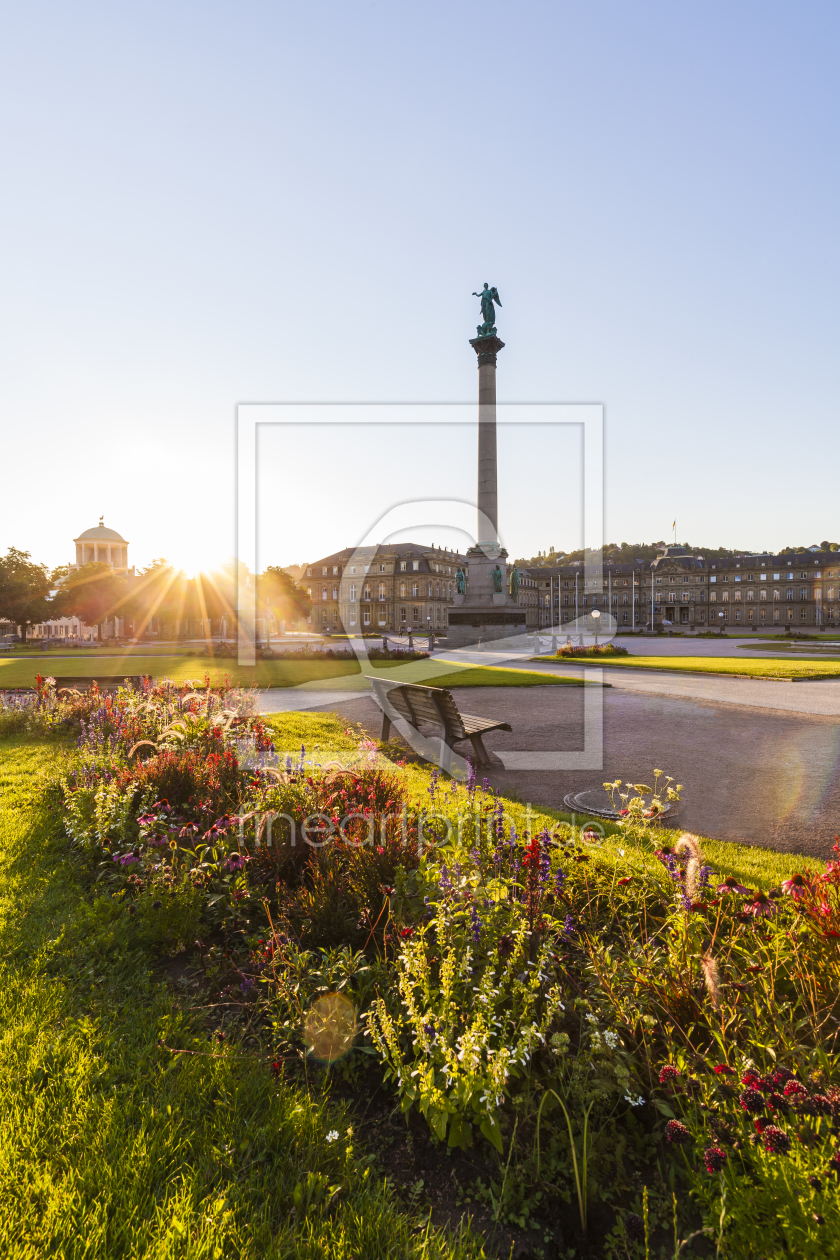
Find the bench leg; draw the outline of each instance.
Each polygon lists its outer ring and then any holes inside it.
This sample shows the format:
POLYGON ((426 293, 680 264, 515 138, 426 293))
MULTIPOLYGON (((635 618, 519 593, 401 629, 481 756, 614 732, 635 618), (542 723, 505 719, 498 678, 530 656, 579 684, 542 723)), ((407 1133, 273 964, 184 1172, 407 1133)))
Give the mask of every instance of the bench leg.
POLYGON ((490 759, 483 744, 481 735, 479 733, 469 736, 469 738, 479 764, 490 764, 490 759))
POLYGON ((391 726, 392 724, 390 719, 387 714, 383 712, 383 717, 380 738, 380 742, 387 742, 389 738, 391 726))

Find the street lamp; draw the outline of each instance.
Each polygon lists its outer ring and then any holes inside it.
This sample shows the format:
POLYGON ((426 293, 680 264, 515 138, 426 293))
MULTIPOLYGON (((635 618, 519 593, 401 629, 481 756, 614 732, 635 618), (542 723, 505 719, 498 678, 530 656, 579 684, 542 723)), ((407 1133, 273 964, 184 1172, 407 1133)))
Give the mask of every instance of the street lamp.
POLYGON ((595 646, 597 649, 598 643, 598 627, 601 614, 599 610, 596 608, 592 610, 591 615, 594 621, 594 626, 595 646))
POLYGON ((720 619, 720 636, 722 636, 723 627, 723 623, 726 615, 724 611, 720 611, 718 615, 720 619))

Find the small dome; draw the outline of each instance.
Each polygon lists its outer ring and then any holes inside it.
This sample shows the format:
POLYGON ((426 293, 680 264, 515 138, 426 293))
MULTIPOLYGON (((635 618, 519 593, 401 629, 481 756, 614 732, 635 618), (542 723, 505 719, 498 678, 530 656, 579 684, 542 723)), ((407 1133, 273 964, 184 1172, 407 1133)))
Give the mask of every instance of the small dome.
POLYGON ((126 544, 126 540, 116 531, 101 524, 97 526, 89 529, 85 531, 77 538, 73 540, 75 542, 90 541, 116 542, 126 544))

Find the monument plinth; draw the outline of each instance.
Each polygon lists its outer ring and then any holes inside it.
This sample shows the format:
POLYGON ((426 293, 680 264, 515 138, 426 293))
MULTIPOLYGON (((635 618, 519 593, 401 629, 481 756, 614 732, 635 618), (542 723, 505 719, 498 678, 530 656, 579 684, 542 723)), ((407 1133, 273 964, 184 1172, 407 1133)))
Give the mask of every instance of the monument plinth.
POLYGON ((519 603, 519 576, 515 567, 507 564, 507 552, 500 544, 498 534, 497 448, 496 439, 496 377, 497 355, 504 345, 497 335, 494 304, 501 306, 497 290, 486 285, 480 295, 483 321, 470 343, 476 353, 479 377, 478 402, 477 515, 476 544, 467 552, 467 574, 460 573, 454 611, 450 611, 447 647, 458 647, 526 633, 526 613, 519 603))

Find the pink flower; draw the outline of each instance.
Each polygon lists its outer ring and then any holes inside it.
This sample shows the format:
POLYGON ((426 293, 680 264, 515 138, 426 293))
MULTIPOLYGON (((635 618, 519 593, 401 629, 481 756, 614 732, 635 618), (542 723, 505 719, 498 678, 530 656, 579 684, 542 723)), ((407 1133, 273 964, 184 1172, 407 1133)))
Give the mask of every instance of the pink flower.
POLYGON ((750 895, 752 890, 742 885, 732 876, 728 876, 722 882, 718 884, 716 890, 718 894, 737 893, 744 895, 750 895))
POLYGON ((664 1065, 660 1071, 659 1076, 659 1080, 660 1084, 665 1084, 678 1079, 680 1074, 677 1068, 672 1065, 664 1065))
POLYGON ((810 890, 810 883, 801 873, 796 873, 789 879, 782 881, 781 888, 787 894, 797 899, 805 896, 810 890))
POLYGON ((775 913, 777 908, 773 901, 764 893, 760 890, 755 893, 753 900, 745 905, 745 911, 751 914, 755 917, 770 916, 775 913))
POLYGON ((736 1075, 735 1069, 732 1068, 725 1064, 724 1064, 714 1066, 714 1072, 718 1075, 736 1075))
POLYGON ((677 1145, 690 1141, 691 1136, 690 1132, 686 1125, 675 1119, 671 1119, 666 1126, 665 1133, 668 1142, 677 1145))
POLYGON ((765 1149, 768 1153, 777 1154, 788 1154, 790 1147, 790 1138, 781 1129, 774 1125, 770 1124, 765 1126, 761 1135, 764 1143, 765 1149))

